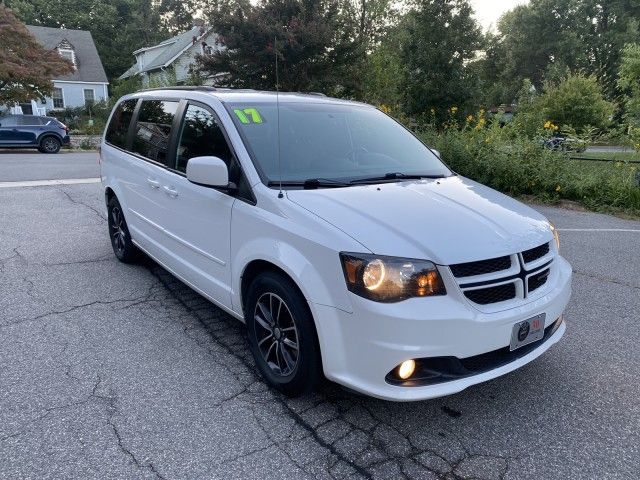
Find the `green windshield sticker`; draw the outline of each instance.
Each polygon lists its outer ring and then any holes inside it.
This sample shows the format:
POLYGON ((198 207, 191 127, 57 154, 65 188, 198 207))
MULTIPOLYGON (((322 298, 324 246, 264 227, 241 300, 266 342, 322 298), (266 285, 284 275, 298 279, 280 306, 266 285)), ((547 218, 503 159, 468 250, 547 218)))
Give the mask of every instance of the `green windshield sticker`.
POLYGON ((264 122, 259 112, 254 108, 247 108, 245 109, 234 109, 234 112, 242 124, 260 124, 264 122))

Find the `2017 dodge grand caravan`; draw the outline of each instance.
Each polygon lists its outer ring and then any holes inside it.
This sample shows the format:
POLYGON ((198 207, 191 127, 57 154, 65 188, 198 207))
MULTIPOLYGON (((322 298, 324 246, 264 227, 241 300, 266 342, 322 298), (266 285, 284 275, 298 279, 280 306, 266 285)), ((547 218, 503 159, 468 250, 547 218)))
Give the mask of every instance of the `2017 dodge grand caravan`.
POLYGON ((102 180, 108 212, 108 228, 116 257, 130 263, 142 251, 229 314, 246 323, 250 348, 265 381, 289 395, 299 395, 314 387, 322 376, 365 394, 389 400, 417 400, 446 395, 515 370, 542 354, 564 334, 563 312, 571 293, 571 267, 559 254, 559 241, 553 226, 536 211, 504 195, 454 173, 432 151, 395 120, 369 105, 313 95, 199 88, 152 89, 123 97, 113 110, 101 147, 102 180))

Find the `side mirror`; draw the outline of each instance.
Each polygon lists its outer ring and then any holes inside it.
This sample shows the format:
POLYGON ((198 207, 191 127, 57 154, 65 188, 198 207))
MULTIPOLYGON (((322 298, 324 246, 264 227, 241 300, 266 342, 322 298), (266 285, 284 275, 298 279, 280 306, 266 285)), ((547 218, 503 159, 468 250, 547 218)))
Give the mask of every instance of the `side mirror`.
POLYGON ((440 151, 439 151, 435 149, 431 148, 431 151, 440 159, 441 159, 441 155, 440 151))
POLYGON ((212 156, 202 156, 189 159, 187 163, 186 174, 188 180, 195 184, 211 187, 219 187, 224 188, 229 186, 228 169, 226 163, 220 158, 212 156))

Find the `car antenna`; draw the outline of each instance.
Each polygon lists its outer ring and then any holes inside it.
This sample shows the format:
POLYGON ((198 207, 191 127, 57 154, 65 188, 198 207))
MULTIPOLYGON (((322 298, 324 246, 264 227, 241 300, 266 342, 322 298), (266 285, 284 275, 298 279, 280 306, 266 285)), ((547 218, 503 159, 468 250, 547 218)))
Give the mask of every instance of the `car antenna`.
POLYGON ((279 189, 278 198, 283 198, 282 183, 281 153, 280 136, 280 123, 279 100, 279 82, 278 59, 277 40, 277 36, 274 36, 275 67, 276 83, 276 99, 277 121, 277 160, 278 164, 279 184, 279 189))

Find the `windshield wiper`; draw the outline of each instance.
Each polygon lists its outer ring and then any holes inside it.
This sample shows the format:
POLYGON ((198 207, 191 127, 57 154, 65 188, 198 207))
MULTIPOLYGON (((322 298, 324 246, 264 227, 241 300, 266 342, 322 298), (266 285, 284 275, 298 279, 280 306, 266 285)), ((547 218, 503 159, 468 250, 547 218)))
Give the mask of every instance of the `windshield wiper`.
POLYGON ((401 172, 391 172, 386 174, 383 176, 371 177, 352 180, 350 183, 353 185, 356 184, 362 184, 396 180, 423 179, 433 179, 444 178, 447 176, 440 174, 405 174, 401 172))
POLYGON ((301 181, 270 181, 267 185, 271 187, 288 186, 301 187, 305 189, 312 189, 332 187, 347 187, 352 185, 351 183, 337 180, 322 178, 312 178, 301 181))

